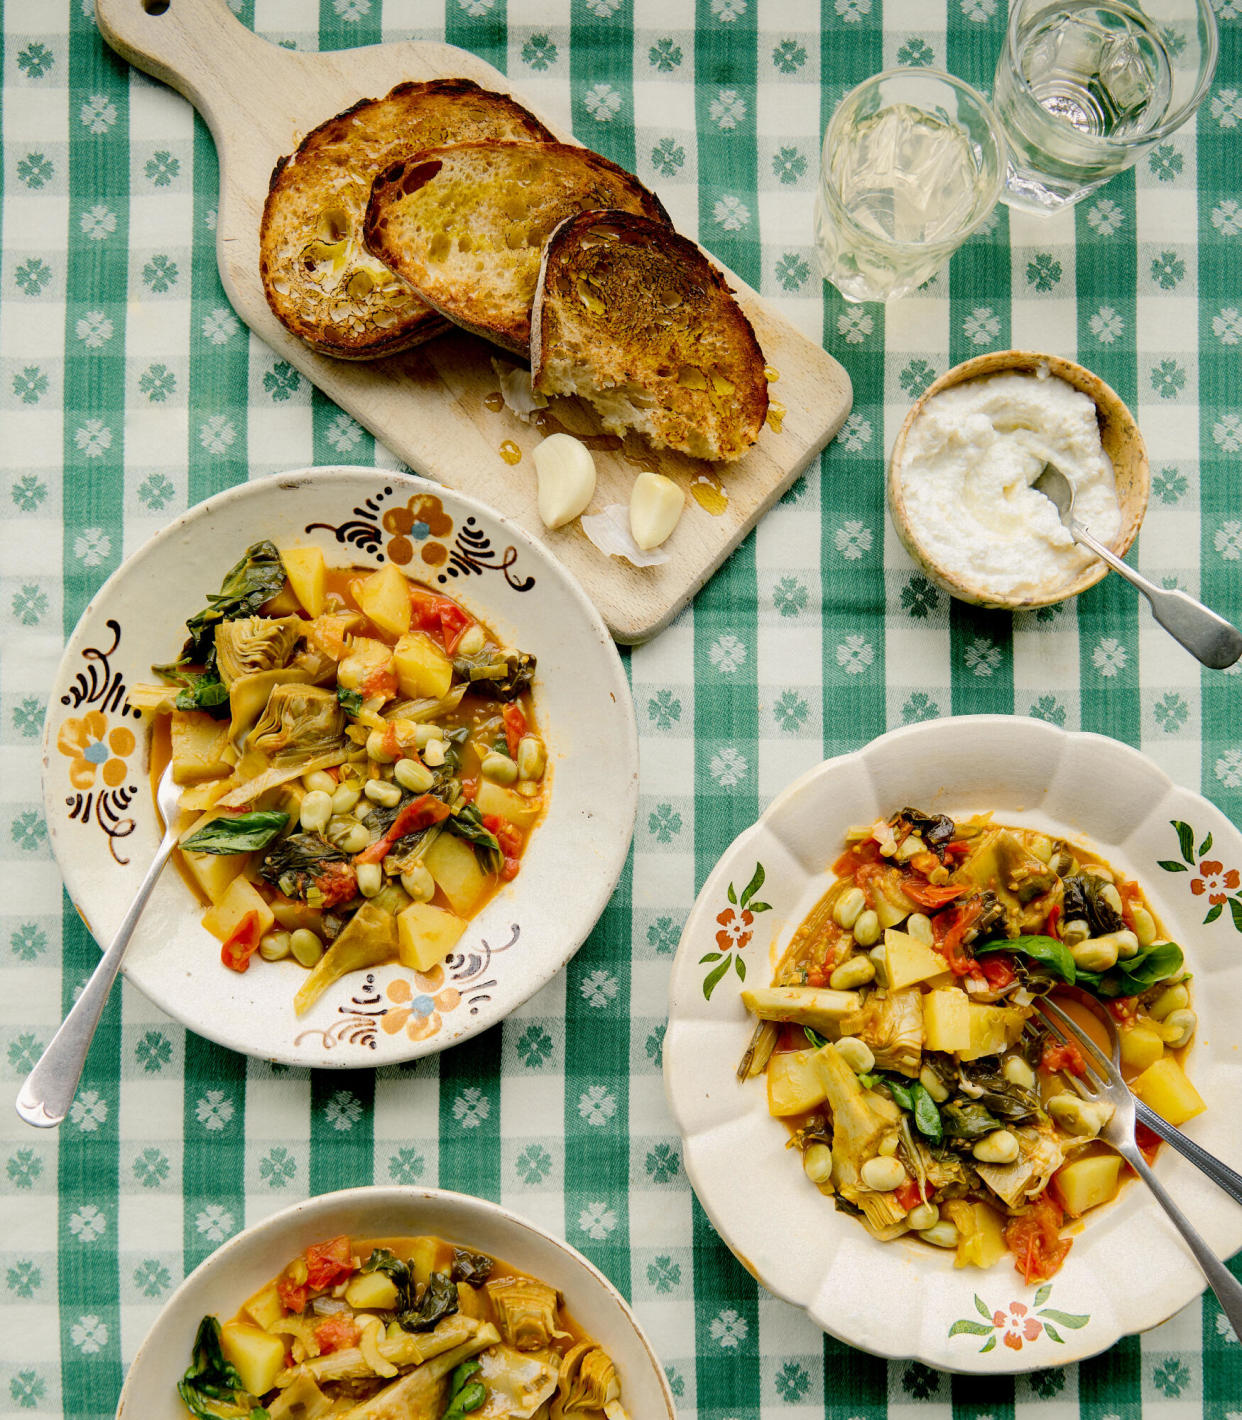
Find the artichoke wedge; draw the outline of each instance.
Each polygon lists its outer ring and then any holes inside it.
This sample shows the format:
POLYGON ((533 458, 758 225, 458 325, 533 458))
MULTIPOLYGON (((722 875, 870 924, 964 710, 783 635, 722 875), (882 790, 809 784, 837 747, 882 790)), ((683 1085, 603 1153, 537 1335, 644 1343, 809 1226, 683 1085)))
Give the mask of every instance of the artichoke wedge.
POLYGON ((397 959, 398 952, 398 935, 395 917, 370 902, 365 902, 312 970, 294 998, 295 1010, 298 1015, 304 1014, 328 986, 350 972, 397 959))

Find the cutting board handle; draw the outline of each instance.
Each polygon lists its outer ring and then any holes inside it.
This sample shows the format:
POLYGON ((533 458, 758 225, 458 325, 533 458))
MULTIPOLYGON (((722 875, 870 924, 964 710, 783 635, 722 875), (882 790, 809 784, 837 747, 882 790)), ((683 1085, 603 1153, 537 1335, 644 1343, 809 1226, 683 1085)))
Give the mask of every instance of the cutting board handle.
POLYGON ((237 93, 264 92, 271 82, 273 65, 286 58, 286 52, 251 33, 233 14, 225 0, 95 0, 97 26, 107 43, 127 61, 180 92, 201 112, 215 134, 228 106, 235 104, 237 93))

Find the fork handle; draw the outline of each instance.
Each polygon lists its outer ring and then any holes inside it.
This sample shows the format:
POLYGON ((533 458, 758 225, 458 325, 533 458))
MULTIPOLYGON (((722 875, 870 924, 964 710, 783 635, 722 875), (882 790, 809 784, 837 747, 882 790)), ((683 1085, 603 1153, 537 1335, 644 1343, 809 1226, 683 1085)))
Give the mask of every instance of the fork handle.
POLYGON ((1186 1158, 1238 1203, 1242 1205, 1242 1176, 1193 1141, 1178 1129, 1167 1122, 1142 1102, 1136 1099, 1136 1118, 1186 1158))
POLYGON ((1242 1341, 1242 1285, 1215 1255, 1202 1237, 1185 1216, 1156 1177, 1138 1149, 1124 1150, 1124 1157, 1134 1167, 1176 1227, 1189 1247, 1234 1329, 1235 1335, 1242 1341))
POLYGON ((39 1128, 54 1128, 62 1122, 75 1096, 89 1049, 130 938, 159 876, 178 839, 175 829, 167 830, 154 859, 118 931, 67 1016, 27 1078, 16 1100, 16 1111, 25 1122, 39 1128))

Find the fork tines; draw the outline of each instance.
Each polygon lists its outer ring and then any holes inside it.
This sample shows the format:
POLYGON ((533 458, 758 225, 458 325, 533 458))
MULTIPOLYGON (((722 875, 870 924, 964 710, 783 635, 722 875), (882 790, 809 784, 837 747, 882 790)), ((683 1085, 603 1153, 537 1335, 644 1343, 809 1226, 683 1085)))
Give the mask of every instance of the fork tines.
POLYGON ((1102 1052, 1096 1042, 1063 1010, 1047 997, 1041 997, 1036 1004, 1050 1030, 1061 1040, 1077 1045, 1083 1053, 1085 1066, 1098 1083, 1108 1085, 1120 1079, 1120 1073, 1113 1061, 1102 1052))

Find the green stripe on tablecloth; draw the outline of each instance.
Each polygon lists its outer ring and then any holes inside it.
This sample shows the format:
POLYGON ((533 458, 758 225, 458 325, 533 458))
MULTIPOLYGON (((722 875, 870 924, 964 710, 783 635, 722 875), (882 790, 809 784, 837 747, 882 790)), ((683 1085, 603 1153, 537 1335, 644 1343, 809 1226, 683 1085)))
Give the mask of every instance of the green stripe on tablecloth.
POLYGON ((444 37, 446 42, 470 50, 503 72, 507 72, 507 0, 496 0, 495 4, 484 7, 477 4, 463 5, 444 0, 444 37))
MULTIPOLYGON (((1239 163, 1237 132, 1212 122, 1201 112, 1197 136, 1199 289, 1201 293, 1199 353, 1200 447, 1200 597, 1236 622, 1242 621, 1242 529, 1237 496, 1239 458, 1242 454, 1242 372, 1239 368, 1237 336, 1241 291, 1238 278, 1242 244, 1236 217, 1239 163)), ((1208 669, 1202 673, 1202 790, 1238 822, 1242 822, 1242 719, 1239 715, 1239 681, 1208 669)), ((1237 75, 1242 64, 1242 33, 1235 22, 1221 25, 1218 75, 1237 75)))
POLYGON ((588 1256, 629 1297, 631 1289, 629 1260, 631 1241, 628 1194, 630 1175, 629 1021, 633 861, 631 852, 616 890, 598 925, 567 969, 565 992, 564 1142, 564 1229, 568 1240, 588 1256))
POLYGON ((996 1377, 956 1375, 951 1377, 951 1392, 953 1407, 953 1420, 1007 1420, 1014 1420, 1014 1382, 1012 1378, 1001 1376, 996 1377))
POLYGON ((950 602, 952 709, 953 714, 1012 713, 1014 705, 1013 669, 1013 619, 1010 613, 983 610, 952 598, 950 602))
POLYGON ((758 1416, 760 1400, 759 1313, 757 1283, 722 1243, 696 1198, 692 1200, 695 1311, 696 1395, 698 1420, 723 1420, 727 1417, 758 1416))
POLYGON ((710 0, 696 0, 695 74, 699 191, 699 234, 702 244, 748 283, 759 286, 761 250, 759 240, 757 159, 757 72, 755 7, 747 7, 725 25, 716 18, 710 0))
POLYGON ((493 1200, 500 1197, 500 1091, 502 1028, 496 1027, 439 1055, 439 1186, 493 1200))
POLYGON ((75 624, 91 595, 120 563, 122 545, 125 382, 125 330, 129 228, 128 67, 94 36, 94 25, 76 5, 71 11, 69 170, 69 218, 66 277, 63 445, 64 449, 63 614, 66 631, 75 624))
POLYGON ((856 1416, 874 1420, 885 1413, 888 1388, 888 1365, 883 1359, 866 1354, 825 1335, 823 1342, 824 1420, 856 1420, 856 1416))
MULTIPOLYGON (((92 1420, 112 1415, 121 1380, 118 1246, 121 1000, 117 989, 102 1014, 69 1118, 60 1128, 58 1144, 58 1278, 60 1313, 60 1355, 63 1416, 92 1420)), ((99 949, 66 896, 62 914, 63 964, 60 995, 62 1016, 73 1006, 78 990, 100 961, 99 949)))
POLYGON ((1102 195, 1111 205, 1107 210, 1113 227, 1106 244, 1090 242, 1092 216, 1101 221, 1091 198, 1075 207, 1078 351, 1088 367, 1113 387, 1130 408, 1136 408, 1137 352, 1136 306, 1137 252, 1135 173, 1130 170, 1109 181, 1102 195), (1119 334, 1109 311, 1123 323, 1119 334))
MULTIPOLYGON (((193 145, 194 220, 192 241, 190 361, 188 400, 187 502, 191 506, 247 478, 248 436, 245 420, 249 339, 247 328, 233 311, 221 285, 216 258, 216 222, 219 164, 214 144, 202 119, 195 115, 193 145)), ((230 563, 222 559, 221 576, 230 563)))
POLYGON ((319 465, 346 464, 372 465, 375 459, 376 441, 372 435, 316 387, 312 387, 311 396, 314 464, 319 465))
POLYGON ((1119 577, 1109 576, 1077 599, 1080 675, 1081 729, 1105 734, 1136 746, 1140 739, 1140 701, 1138 683, 1138 611, 1135 592, 1119 577))
POLYGON ((223 1242, 243 1228, 245 1211, 245 1157, 244 1118, 246 1095, 246 1059, 242 1056, 186 1032, 183 1095, 183 1135, 185 1143, 182 1171, 184 1268, 187 1274, 223 1242))
POLYGON ((367 6, 358 3, 342 4, 337 0, 319 0, 319 47, 321 51, 351 48, 380 43, 382 39, 381 24, 381 5, 367 6))
POLYGON ((374 1159, 374 1112, 375 1072, 371 1070, 328 1071, 320 1070, 311 1072, 311 1097, 309 1191, 312 1196, 343 1188, 370 1185, 373 1181, 374 1159))
POLYGON ((610 13, 600 13, 577 0, 571 10, 569 60, 572 130, 580 140, 632 173, 635 165, 633 89, 633 31, 628 6, 619 7, 610 13))
POLYGON ((1081 1363, 1078 1368, 1079 1420, 1104 1420, 1104 1416, 1130 1413, 1138 1415, 1142 1400, 1143 1347, 1140 1336, 1124 1338, 1100 1356, 1081 1363))
MULTIPOLYGON (((991 349, 1004 349, 1010 345, 1011 283, 1008 207, 998 204, 987 224, 956 253, 949 263, 949 367, 991 349), (986 327, 988 333, 980 344, 978 338, 986 327)), ((947 71, 990 96, 998 56, 1003 48, 1007 16, 1006 6, 994 6, 989 14, 983 5, 973 8, 971 25, 949 27, 946 35, 947 71)))

